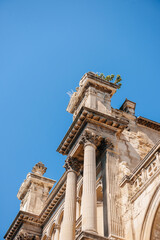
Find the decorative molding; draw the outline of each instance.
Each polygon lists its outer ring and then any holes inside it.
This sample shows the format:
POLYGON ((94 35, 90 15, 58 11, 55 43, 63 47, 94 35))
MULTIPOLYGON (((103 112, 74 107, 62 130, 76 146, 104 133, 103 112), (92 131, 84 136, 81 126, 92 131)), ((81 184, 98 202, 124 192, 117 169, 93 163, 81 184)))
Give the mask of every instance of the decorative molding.
POLYGON ((126 118, 119 116, 113 117, 109 115, 101 113, 95 110, 90 109, 86 107, 82 107, 72 124, 66 134, 61 143, 57 149, 58 152, 64 155, 67 155, 70 151, 72 147, 80 135, 87 123, 91 123, 95 125, 101 126, 101 127, 106 129, 106 128, 114 132, 119 132, 119 133, 123 131, 123 129, 127 127, 129 122, 126 118))

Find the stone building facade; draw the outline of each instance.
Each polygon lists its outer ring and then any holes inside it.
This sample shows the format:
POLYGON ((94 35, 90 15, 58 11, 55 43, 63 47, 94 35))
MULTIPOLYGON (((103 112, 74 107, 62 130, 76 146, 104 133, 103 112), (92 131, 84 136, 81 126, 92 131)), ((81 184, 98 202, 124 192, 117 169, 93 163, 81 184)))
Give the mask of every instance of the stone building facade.
POLYGON ((54 181, 43 176, 47 168, 40 162, 35 165, 22 184, 20 188, 17 196, 21 201, 20 210, 5 236, 5 240, 83 240, 160 240, 160 124, 145 118, 135 116, 135 103, 126 99, 120 109, 113 109, 111 106, 111 98, 118 88, 116 84, 105 81, 90 71, 84 75, 80 81, 79 86, 73 94, 66 110, 73 115, 73 122, 56 151, 66 156, 65 167, 65 172, 53 189, 54 181))

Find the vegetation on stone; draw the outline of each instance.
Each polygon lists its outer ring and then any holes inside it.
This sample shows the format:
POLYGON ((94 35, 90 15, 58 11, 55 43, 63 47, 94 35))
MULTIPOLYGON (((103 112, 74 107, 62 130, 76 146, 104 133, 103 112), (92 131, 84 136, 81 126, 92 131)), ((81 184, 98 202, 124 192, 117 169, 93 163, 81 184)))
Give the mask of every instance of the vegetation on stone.
POLYGON ((122 85, 122 82, 121 84, 122 79, 120 75, 117 75, 115 79, 115 75, 113 74, 105 76, 103 73, 100 73, 96 75, 104 80, 109 81, 107 82, 112 82, 114 80, 114 82, 113 83, 117 85, 119 89, 122 85))

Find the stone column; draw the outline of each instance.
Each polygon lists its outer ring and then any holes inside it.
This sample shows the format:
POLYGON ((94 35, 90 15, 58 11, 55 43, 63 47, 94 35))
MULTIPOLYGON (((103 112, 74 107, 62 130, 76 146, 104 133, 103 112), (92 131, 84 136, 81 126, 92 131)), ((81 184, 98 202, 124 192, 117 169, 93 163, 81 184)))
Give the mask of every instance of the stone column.
POLYGON ((75 232, 76 214, 76 199, 77 191, 76 193, 77 187, 77 172, 79 171, 80 165, 78 161, 76 159, 72 158, 68 158, 65 163, 64 167, 66 168, 67 172, 67 177, 66 192, 65 196, 64 213, 62 228, 62 238, 61 240, 67 239, 68 240, 74 240, 75 238, 75 232))
POLYGON ((56 224, 54 228, 55 232, 54 236, 54 240, 59 240, 59 239, 60 225, 58 224, 56 224))
POLYGON ((84 144, 84 159, 83 180, 83 185, 82 206, 82 231, 86 231, 95 232, 97 231, 97 209, 96 205, 97 201, 96 194, 96 145, 98 138, 98 137, 91 133, 86 132, 82 139, 84 144))

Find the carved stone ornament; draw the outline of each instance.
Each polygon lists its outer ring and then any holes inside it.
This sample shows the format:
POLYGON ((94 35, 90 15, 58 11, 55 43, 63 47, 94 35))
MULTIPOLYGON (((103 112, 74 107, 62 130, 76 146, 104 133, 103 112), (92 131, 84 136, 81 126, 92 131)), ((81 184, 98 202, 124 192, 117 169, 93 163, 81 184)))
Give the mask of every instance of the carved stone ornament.
POLYGON ((95 145, 95 146, 99 146, 103 138, 102 137, 102 136, 97 135, 94 133, 90 131, 86 130, 82 136, 82 138, 80 142, 80 144, 85 144, 89 142, 95 145))
POLYGON ((47 169, 43 163, 41 162, 39 162, 33 167, 32 172, 38 175, 43 176, 47 169))
POLYGON ((40 237, 33 234, 22 231, 16 236, 16 240, 40 240, 40 237))
POLYGON ((81 167, 81 165, 79 161, 75 158, 71 157, 68 157, 65 162, 64 169, 65 167, 66 171, 72 170, 78 173, 81 167))

